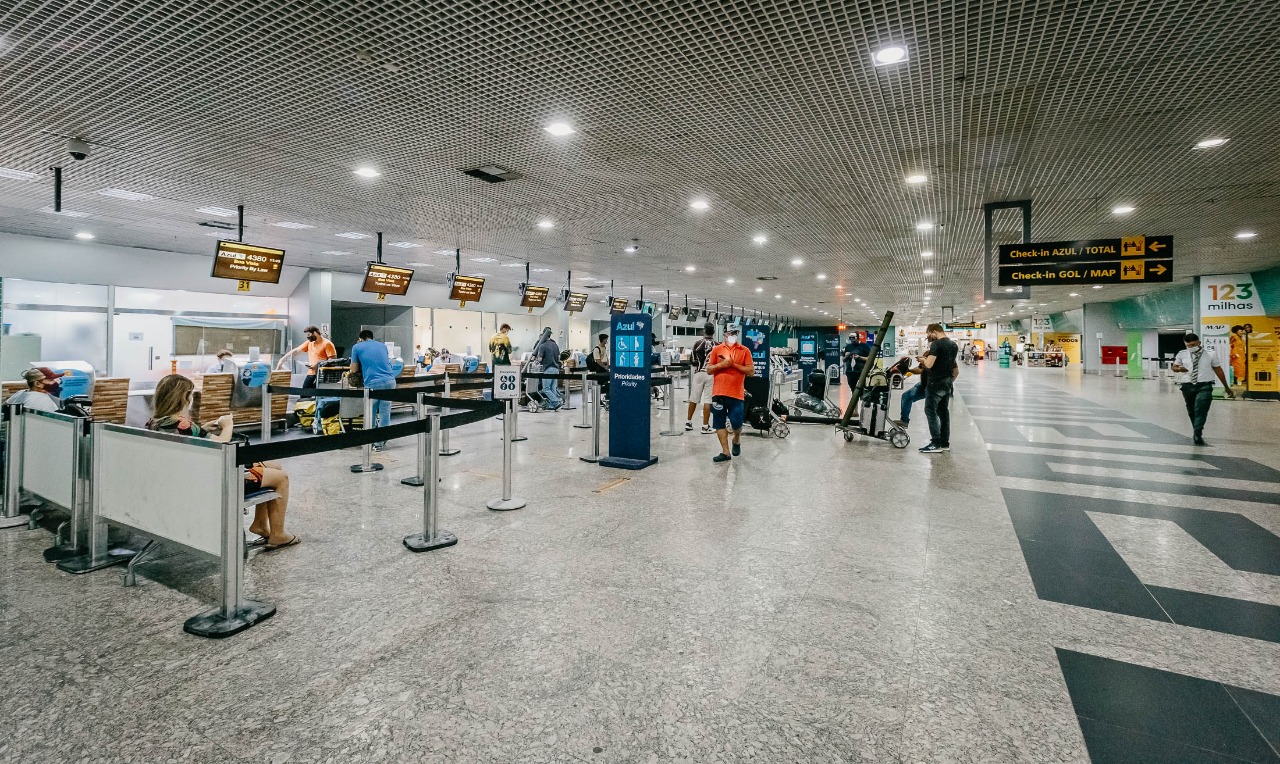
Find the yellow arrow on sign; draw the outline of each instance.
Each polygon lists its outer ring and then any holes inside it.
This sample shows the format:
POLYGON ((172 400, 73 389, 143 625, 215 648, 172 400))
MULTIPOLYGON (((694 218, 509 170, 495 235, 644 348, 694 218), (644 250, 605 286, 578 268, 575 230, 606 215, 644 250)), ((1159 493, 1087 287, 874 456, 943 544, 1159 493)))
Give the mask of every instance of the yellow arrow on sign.
POLYGON ((1167 245, 1157 242, 1153 242, 1147 247, 1154 252, 1166 247, 1167 245))
POLYGON ((1167 271, 1166 267, 1162 265, 1157 265, 1150 268, 1150 271, 1158 275, 1161 275, 1167 271))

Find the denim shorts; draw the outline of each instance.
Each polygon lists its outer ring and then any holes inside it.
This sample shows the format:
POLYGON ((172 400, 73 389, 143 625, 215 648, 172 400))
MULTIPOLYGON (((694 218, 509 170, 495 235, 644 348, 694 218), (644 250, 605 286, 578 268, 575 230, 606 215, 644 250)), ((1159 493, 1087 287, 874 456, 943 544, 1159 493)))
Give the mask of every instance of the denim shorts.
POLYGON ((726 429, 726 419, 730 425, 728 429, 737 430, 742 428, 745 410, 744 400, 726 396, 713 396, 711 404, 711 411, 713 428, 717 430, 726 429))

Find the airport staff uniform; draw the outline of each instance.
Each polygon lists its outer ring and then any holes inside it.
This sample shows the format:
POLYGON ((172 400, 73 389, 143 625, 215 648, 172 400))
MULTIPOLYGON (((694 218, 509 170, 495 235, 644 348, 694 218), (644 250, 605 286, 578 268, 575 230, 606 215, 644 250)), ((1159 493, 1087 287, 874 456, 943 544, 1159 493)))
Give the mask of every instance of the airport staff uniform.
POLYGON ((1200 345, 1195 348, 1188 348, 1178 352, 1173 363, 1187 369, 1186 379, 1181 385, 1181 390, 1197 443, 1202 442, 1202 433, 1212 401, 1214 384, 1220 372, 1221 365, 1216 353, 1211 349, 1200 345))

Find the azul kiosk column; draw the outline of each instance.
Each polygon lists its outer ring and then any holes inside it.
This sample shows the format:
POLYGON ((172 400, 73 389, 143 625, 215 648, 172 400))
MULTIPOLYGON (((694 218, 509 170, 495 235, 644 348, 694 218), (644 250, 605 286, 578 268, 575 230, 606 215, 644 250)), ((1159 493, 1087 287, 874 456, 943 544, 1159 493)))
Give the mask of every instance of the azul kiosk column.
POLYGON ((629 469, 641 469, 656 463, 658 458, 650 455, 651 403, 651 336, 652 318, 645 314, 617 314, 611 318, 611 348, 609 426, 609 455, 598 460, 601 466, 629 469))

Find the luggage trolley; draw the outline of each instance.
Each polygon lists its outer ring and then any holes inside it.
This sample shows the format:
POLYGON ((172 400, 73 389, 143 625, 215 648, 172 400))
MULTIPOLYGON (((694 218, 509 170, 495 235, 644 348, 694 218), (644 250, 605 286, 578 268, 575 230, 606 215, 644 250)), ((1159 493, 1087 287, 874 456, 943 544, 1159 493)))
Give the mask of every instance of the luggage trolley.
POLYGON ((352 388, 346 375, 351 363, 350 358, 336 358, 321 362, 316 365, 317 380, 316 419, 321 423, 325 418, 326 408, 332 407, 333 402, 337 402, 337 415, 340 422, 363 417, 363 401, 358 398, 323 398, 322 391, 326 389, 359 389, 352 388))
POLYGON ((862 374, 855 386, 849 405, 835 427, 847 442, 852 442, 855 435, 863 435, 889 441, 896 448, 906 448, 910 441, 909 433, 888 417, 889 412, 891 381, 887 371, 875 367, 880 358, 883 340, 894 315, 892 311, 887 311, 883 319, 862 374), (860 401, 862 406, 855 416, 860 401))

